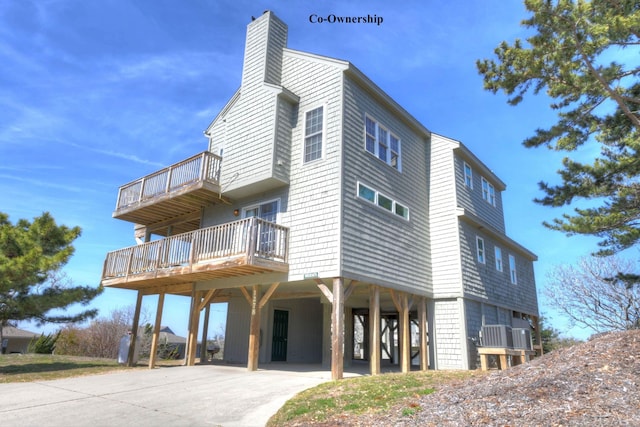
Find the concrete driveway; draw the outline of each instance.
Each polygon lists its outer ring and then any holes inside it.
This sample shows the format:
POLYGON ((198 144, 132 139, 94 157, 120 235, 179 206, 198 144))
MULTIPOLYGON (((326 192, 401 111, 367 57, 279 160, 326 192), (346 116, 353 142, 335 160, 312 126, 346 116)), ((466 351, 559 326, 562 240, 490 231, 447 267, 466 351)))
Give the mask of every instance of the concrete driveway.
POLYGON ((290 398, 301 391, 330 380, 330 373, 318 367, 283 365, 272 366, 249 373, 245 367, 236 367, 216 365, 199 365, 191 367, 164 367, 151 370, 138 370, 49 381, 0 384, 0 425, 13 426, 154 426, 158 425, 183 426, 264 426, 270 417, 290 398))

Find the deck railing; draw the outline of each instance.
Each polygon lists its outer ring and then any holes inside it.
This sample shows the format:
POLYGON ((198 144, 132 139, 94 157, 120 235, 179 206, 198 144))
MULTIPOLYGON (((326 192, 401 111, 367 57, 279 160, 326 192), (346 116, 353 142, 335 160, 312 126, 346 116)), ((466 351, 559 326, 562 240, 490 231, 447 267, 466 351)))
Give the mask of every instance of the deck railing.
POLYGON ((190 158, 175 164, 120 187, 116 209, 120 209, 160 195, 167 194, 185 185, 203 181, 208 181, 218 184, 220 176, 221 157, 206 151, 190 158))
POLYGON ((217 226, 205 228, 118 250, 108 253, 104 266, 103 279, 120 278, 138 274, 149 273, 163 269, 188 266, 213 260, 245 255, 249 264, 253 263, 255 258, 259 258, 286 263, 288 252, 288 228, 253 217, 217 226))

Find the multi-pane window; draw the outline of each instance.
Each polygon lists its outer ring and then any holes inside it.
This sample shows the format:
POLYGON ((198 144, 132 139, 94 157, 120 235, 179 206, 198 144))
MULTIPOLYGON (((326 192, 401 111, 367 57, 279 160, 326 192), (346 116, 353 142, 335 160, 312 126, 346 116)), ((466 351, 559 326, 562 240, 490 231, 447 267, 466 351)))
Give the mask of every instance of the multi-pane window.
POLYGON ((374 120, 367 116, 365 119, 365 150, 374 155, 395 169, 401 170, 401 143, 400 139, 386 128, 374 120))
POLYGON ((244 216, 245 218, 252 217, 258 217, 264 220, 272 222, 277 222, 277 216, 279 209, 279 200, 274 200, 259 205, 248 207, 243 209, 244 216))
POLYGON ((495 266, 496 270, 501 272, 503 271, 503 267, 502 254, 501 248, 496 246, 494 251, 495 255, 495 266))
POLYGON ((511 283, 516 284, 517 284, 517 280, 516 263, 515 258, 513 255, 509 255, 509 263, 510 275, 511 283))
POLYGON ((472 189, 473 187, 473 172, 471 167, 465 162, 464 163, 464 181, 466 186, 472 189))
POLYGON ((322 158, 323 126, 323 107, 319 107, 305 113, 305 129, 304 152, 304 162, 308 162, 322 158))
POLYGON ((496 206, 495 195, 495 189, 493 185, 491 184, 483 177, 481 181, 482 183, 482 198, 493 206, 496 206))
POLYGON ((357 196, 372 203, 383 209, 403 218, 407 220, 409 219, 409 208, 382 194, 377 191, 366 186, 361 183, 358 183, 357 196))
MULTIPOLYGON (((270 256, 276 252, 281 243, 278 238, 278 234, 276 230, 272 225, 264 224, 260 224, 258 231, 256 245, 254 249, 258 251, 263 255, 270 256)), ((276 224, 279 210, 279 199, 252 206, 243 209, 243 215, 245 218, 256 217, 276 224)), ((242 240, 247 239, 248 235, 243 235, 242 240)), ((249 232, 246 229, 244 233, 249 232)))
POLYGON ((485 250, 484 241, 481 237, 476 237, 477 258, 478 262, 485 264, 485 250))

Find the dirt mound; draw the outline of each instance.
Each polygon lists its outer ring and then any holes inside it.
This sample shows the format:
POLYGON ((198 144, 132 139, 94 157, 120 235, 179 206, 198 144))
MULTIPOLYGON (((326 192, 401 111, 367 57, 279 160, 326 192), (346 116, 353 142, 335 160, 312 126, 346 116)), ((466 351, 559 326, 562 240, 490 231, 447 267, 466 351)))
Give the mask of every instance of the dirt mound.
POLYGON ((402 416, 403 407, 381 416, 359 418, 354 425, 419 426, 585 426, 640 426, 640 330, 605 334, 579 345, 555 351, 529 363, 479 377, 463 383, 444 387, 433 394, 419 399, 419 409, 414 416, 402 416))

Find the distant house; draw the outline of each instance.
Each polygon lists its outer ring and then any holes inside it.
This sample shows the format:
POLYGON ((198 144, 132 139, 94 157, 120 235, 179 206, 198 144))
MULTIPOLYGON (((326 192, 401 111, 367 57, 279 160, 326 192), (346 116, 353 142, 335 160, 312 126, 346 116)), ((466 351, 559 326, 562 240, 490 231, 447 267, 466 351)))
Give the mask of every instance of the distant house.
MULTIPOLYGON (((321 363, 331 368, 333 378, 342 378, 344 366, 356 359, 368 361, 372 375, 380 372, 381 358, 399 366, 406 373, 414 360, 423 369, 474 369, 480 365, 476 344, 481 326, 499 323, 510 326, 537 325, 538 309, 533 264, 537 256, 506 235, 502 193, 507 187, 465 144, 430 131, 350 62, 287 48, 288 27, 269 10, 248 25, 240 87, 204 131, 209 143, 203 152, 120 187, 114 217, 135 224, 139 244, 108 253, 102 277, 103 286, 137 290, 139 308, 144 295, 159 295, 158 312, 162 312, 165 293, 191 297, 187 364, 195 363, 200 314, 214 302, 228 302, 224 361, 247 364, 249 371, 266 362, 321 363)), ((445 102, 417 94, 425 102, 445 102)))
POLYGON ((9 326, 2 328, 2 341, 1 345, 3 354, 18 353, 27 353, 29 344, 33 338, 39 337, 40 335, 35 333, 9 326))
POLYGON ((184 358, 186 354, 186 338, 176 335, 170 328, 166 326, 162 326, 160 330, 159 337, 159 344, 164 347, 165 356, 171 353, 175 350, 175 358, 184 358))

